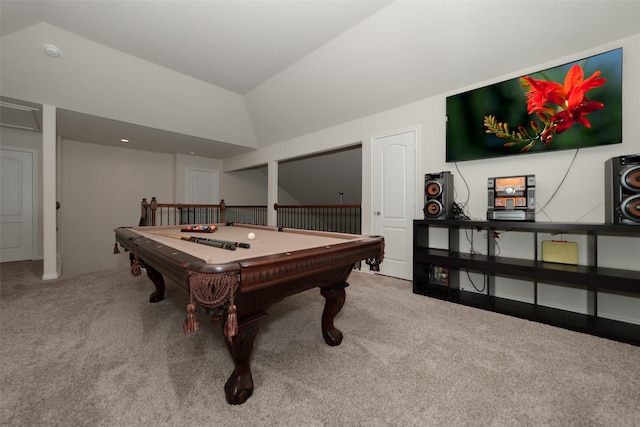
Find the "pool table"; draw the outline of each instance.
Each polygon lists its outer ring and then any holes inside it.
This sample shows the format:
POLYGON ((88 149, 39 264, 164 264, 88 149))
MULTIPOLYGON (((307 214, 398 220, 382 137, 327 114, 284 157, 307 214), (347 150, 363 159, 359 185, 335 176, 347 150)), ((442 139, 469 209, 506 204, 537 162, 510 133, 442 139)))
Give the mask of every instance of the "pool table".
POLYGON ((192 314, 194 306, 201 306, 214 321, 221 323, 227 345, 235 366, 224 388, 227 401, 231 404, 242 404, 251 396, 254 387, 250 366, 250 359, 260 319, 266 316, 268 308, 286 297, 318 286, 325 301, 321 322, 322 333, 327 345, 338 346, 344 336, 334 325, 334 318, 344 305, 346 295, 347 279, 356 263, 364 259, 371 269, 377 271, 384 255, 384 239, 380 237, 238 224, 213 224, 215 231, 210 233, 186 231, 186 226, 134 227, 120 227, 115 230, 116 242, 131 253, 132 273, 137 265, 145 269, 156 289, 150 296, 151 303, 164 299, 165 285, 164 278, 169 278, 189 293, 193 304, 189 304, 192 314), (209 241, 193 242, 189 238, 209 239, 209 241))

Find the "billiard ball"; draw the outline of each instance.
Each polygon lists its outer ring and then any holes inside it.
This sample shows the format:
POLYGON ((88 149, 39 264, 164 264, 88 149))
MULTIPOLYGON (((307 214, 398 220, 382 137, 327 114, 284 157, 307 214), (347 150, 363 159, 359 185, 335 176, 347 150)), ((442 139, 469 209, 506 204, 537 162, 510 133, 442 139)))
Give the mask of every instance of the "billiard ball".
POLYGON ((249 232, 247 236, 249 240, 254 240, 256 236, 255 235, 253 232, 249 232))

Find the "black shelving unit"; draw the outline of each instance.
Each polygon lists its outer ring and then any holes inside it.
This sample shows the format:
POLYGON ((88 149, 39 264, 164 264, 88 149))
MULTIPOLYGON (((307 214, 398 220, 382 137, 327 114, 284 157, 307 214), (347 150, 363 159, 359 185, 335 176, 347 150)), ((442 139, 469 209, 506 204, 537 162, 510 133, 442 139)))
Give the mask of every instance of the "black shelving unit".
POLYGON ((540 322, 640 346, 640 325, 598 317, 598 292, 605 291, 640 297, 640 271, 602 267, 598 263, 598 236, 614 236, 640 238, 640 226, 604 224, 508 221, 431 220, 414 220, 413 241, 413 292, 418 294, 540 322), (587 265, 569 265, 544 262, 539 258, 538 233, 555 234, 586 235, 587 265), (538 283, 548 283, 556 285, 583 288, 588 292, 587 314, 538 305, 538 283), (514 258, 496 255, 496 235, 506 231, 533 233, 533 259, 514 258), (518 301, 494 295, 494 281, 496 276, 515 278, 533 283, 534 294, 532 303, 518 301), (485 231, 487 239, 484 254, 472 254, 460 252, 460 230, 485 231), (484 272, 487 287, 482 293, 467 291, 460 288, 460 271, 484 272), (445 228, 448 234, 448 248, 438 248, 430 246, 430 232, 432 228, 445 228))

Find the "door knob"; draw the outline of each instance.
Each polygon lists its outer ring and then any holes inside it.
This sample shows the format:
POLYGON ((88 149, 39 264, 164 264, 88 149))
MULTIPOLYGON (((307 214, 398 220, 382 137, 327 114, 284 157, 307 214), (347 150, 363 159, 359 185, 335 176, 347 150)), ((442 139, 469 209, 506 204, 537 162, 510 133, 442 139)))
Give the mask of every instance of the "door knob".
POLYGON ((381 214, 381 212, 380 211, 376 211, 375 214, 375 215, 380 216, 381 214))

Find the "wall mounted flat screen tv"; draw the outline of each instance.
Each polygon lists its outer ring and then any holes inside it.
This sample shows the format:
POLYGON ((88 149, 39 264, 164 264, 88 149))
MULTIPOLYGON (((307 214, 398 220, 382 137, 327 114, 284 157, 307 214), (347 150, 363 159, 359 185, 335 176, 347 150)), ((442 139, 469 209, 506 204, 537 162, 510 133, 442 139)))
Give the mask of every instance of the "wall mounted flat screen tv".
POLYGON ((451 162, 512 155, 589 147, 622 143, 622 48, 580 60, 455 95, 446 98, 446 161, 451 162))

